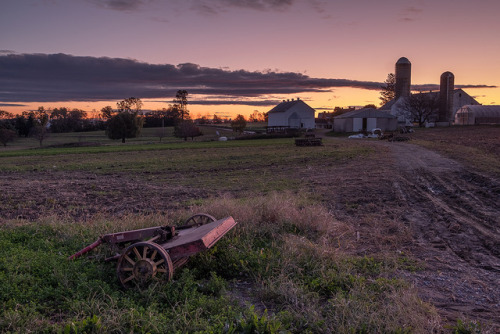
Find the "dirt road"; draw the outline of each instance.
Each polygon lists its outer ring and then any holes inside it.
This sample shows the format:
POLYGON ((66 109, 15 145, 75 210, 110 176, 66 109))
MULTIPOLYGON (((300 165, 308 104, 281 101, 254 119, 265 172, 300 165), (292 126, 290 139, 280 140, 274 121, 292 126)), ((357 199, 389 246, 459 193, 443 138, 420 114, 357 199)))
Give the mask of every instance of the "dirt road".
POLYGON ((454 161, 421 147, 405 143, 396 143, 378 142, 374 145, 380 145, 388 149, 395 173, 393 184, 399 200, 407 203, 407 212, 405 216, 412 228, 414 241, 409 248, 413 255, 426 263, 426 269, 415 273, 405 273, 406 278, 413 281, 423 299, 432 302, 447 318, 454 319, 464 316, 480 320, 484 323, 493 322, 500 331, 500 182, 491 177, 487 177, 471 170, 454 161))

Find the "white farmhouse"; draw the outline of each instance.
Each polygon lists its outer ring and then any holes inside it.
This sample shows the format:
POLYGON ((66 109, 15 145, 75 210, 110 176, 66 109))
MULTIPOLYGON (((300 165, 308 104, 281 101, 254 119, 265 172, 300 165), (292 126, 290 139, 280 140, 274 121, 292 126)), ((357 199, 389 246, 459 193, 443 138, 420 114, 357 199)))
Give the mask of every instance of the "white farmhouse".
POLYGON ((295 100, 284 100, 268 112, 268 129, 302 128, 307 129, 315 129, 315 109, 314 109, 298 98, 295 100))

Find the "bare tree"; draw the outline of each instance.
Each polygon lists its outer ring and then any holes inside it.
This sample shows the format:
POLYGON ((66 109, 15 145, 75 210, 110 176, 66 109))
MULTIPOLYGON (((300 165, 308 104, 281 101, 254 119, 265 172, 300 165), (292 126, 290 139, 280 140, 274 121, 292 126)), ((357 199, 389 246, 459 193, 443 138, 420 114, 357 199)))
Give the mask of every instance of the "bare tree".
POLYGON ((413 94, 408 97, 402 102, 401 107, 403 114, 405 118, 418 123, 419 127, 423 127, 425 123, 429 121, 430 117, 435 114, 439 107, 439 98, 437 94, 425 93, 421 93, 417 94, 413 94))
POLYGON ((185 90, 178 90, 175 98, 173 101, 174 103, 174 107, 176 107, 180 110, 181 116, 181 121, 182 121, 189 116, 189 112, 187 109, 187 104, 188 104, 187 100, 188 92, 185 90))
POLYGON ((30 131, 30 136, 37 140, 39 142, 40 148, 42 145, 44 140, 48 138, 49 136, 49 131, 46 125, 42 125, 38 124, 34 126, 33 126, 30 131))

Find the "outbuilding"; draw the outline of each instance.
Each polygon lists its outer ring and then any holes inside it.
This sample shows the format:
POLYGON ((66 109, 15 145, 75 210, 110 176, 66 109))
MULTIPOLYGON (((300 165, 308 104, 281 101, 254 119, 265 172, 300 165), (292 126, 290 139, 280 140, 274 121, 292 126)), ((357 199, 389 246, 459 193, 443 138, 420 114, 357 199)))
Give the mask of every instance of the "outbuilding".
POLYGON ((455 125, 491 124, 500 124, 500 105, 491 105, 487 106, 483 105, 465 105, 458 110, 455 115, 455 125))
POLYGON ((379 128, 383 131, 395 131, 398 126, 398 121, 397 117, 386 112, 371 108, 365 108, 356 110, 345 113, 334 118, 334 132, 351 132, 370 131, 375 128, 379 128))
POLYGON ((298 98, 295 100, 284 100, 268 112, 268 129, 298 128, 311 129, 315 129, 315 109, 314 109, 298 98))

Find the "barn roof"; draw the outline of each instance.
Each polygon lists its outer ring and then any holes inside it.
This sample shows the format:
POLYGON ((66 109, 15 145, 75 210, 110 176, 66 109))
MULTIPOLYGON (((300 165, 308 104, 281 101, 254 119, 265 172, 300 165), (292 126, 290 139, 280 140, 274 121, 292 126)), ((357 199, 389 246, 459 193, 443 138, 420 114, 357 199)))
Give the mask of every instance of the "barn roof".
POLYGON ((302 105, 314 112, 315 112, 315 110, 304 102, 302 100, 298 99, 294 100, 290 100, 284 101, 286 100, 284 100, 268 112, 270 113, 274 113, 285 112, 291 108, 297 105, 302 105))
POLYGON ((371 108, 364 108, 362 109, 356 110, 345 113, 336 117, 334 117, 335 119, 350 118, 398 118, 388 113, 377 109, 371 108))
POLYGON ((500 117, 500 105, 466 105, 461 108, 456 112, 459 113, 463 113, 472 112, 474 115, 474 117, 500 117))

